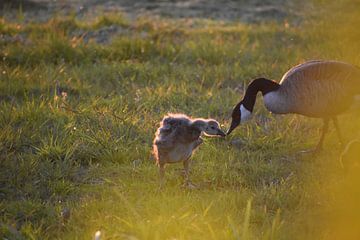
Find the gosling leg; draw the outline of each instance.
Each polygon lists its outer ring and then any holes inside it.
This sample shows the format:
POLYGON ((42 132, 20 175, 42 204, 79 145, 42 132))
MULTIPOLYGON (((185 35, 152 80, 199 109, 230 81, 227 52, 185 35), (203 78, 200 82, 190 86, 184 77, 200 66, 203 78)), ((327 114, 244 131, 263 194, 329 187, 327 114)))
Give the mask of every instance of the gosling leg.
MULTIPOLYGON (((195 189, 197 187, 190 181, 189 174, 189 167, 191 159, 190 160, 191 156, 183 162, 185 175, 185 186, 186 186, 191 189, 195 189)), ((197 148, 203 143, 203 140, 200 136, 193 144, 193 151, 197 148)))
POLYGON ((186 187, 190 189, 195 189, 196 187, 190 180, 189 174, 190 166, 190 157, 183 162, 184 167, 185 179, 184 187, 186 187))
POLYGON ((159 173, 160 187, 161 189, 164 185, 164 181, 165 169, 165 165, 164 163, 160 163, 159 166, 159 173))
POLYGON ((185 184, 189 183, 190 182, 189 177, 189 170, 190 158, 186 159, 183 163, 184 168, 184 172, 185 184))

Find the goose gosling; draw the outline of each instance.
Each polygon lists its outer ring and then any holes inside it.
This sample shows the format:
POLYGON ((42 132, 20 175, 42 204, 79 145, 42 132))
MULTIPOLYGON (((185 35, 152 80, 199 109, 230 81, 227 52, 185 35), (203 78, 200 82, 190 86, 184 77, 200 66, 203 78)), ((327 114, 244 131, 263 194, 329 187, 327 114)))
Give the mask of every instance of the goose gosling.
POLYGON ((189 179, 189 169, 190 159, 193 153, 203 142, 201 135, 202 131, 206 136, 218 136, 225 137, 226 134, 222 131, 219 124, 216 120, 199 118, 193 119, 186 115, 182 114, 169 114, 164 117, 160 123, 160 126, 157 130, 153 143, 153 153, 159 168, 160 180, 160 186, 162 186, 164 182, 165 164, 183 162, 185 174, 185 184, 191 187, 191 183, 189 179))

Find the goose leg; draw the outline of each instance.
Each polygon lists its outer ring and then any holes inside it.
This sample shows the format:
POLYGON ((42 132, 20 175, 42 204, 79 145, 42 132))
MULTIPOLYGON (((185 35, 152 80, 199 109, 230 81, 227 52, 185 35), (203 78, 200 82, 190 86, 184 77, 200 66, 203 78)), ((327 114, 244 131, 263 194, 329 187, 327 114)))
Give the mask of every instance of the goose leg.
POLYGON ((327 133, 329 125, 329 120, 328 118, 324 118, 323 121, 323 126, 321 131, 321 135, 319 141, 317 145, 314 149, 300 151, 299 153, 304 154, 315 154, 319 153, 322 149, 324 139, 327 133))
POLYGON ((337 135, 339 139, 339 143, 340 141, 341 146, 344 146, 343 138, 341 133, 337 118, 338 117, 333 117, 332 120, 334 124, 337 134, 337 135))
POLYGON ((320 138, 320 139, 315 149, 315 151, 316 153, 321 151, 322 150, 323 142, 328 131, 329 124, 329 120, 330 119, 327 118, 323 119, 324 122, 321 135, 320 138))

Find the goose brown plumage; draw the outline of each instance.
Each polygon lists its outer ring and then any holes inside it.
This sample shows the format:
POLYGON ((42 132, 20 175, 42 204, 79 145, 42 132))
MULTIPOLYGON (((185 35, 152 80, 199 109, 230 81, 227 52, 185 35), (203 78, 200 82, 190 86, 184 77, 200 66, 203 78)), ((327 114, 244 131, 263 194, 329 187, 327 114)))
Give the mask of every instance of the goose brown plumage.
POLYGON ((234 107, 232 114, 232 122, 227 134, 229 134, 242 122, 248 119, 252 113, 256 98, 257 93, 261 92, 264 98, 265 107, 271 112, 277 114, 284 114, 293 113, 316 118, 322 118, 324 123, 321 136, 318 144, 315 150, 318 151, 322 149, 324 138, 328 130, 329 122, 331 119, 335 126, 338 136, 342 142, 337 116, 347 110, 353 102, 356 95, 360 94, 360 69, 353 65, 344 62, 315 60, 303 63, 292 68, 286 72, 279 83, 265 78, 258 78, 252 81, 249 85, 242 100, 234 107))

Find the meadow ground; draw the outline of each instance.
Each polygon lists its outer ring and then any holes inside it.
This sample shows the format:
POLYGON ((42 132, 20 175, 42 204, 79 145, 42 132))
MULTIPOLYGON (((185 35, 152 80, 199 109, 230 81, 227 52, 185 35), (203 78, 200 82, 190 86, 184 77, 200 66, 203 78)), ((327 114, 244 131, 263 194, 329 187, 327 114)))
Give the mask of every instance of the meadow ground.
MULTIPOLYGON (((130 20, 117 12, 84 19, 73 14, 55 15, 44 21, 31 21, 20 8, 12 18, 3 16, 0 21, 0 201, 0 239, 92 239, 99 229, 103 239, 358 239, 360 219, 359 196, 359 179, 355 176, 346 176, 338 160, 342 149, 333 130, 325 141, 325 151, 317 156, 298 154, 300 150, 310 148, 316 144, 321 121, 294 115, 274 116, 266 111, 258 98, 253 119, 236 130, 233 135, 225 139, 207 139, 194 156, 191 177, 200 187, 194 190, 183 189, 178 165, 168 166, 164 190, 158 190, 158 173, 151 155, 151 143, 159 121, 166 112, 182 112, 198 117, 213 117, 228 127, 232 108, 242 96, 244 88, 252 78, 260 76, 279 79, 289 67, 309 59, 336 59, 360 65, 359 1, 320 1, 308 3, 311 8, 302 9, 298 16, 263 21, 245 22, 191 18, 145 17, 130 20)), ((360 125, 360 107, 358 103, 352 110, 340 117, 343 132, 347 141, 359 137, 360 125)))

